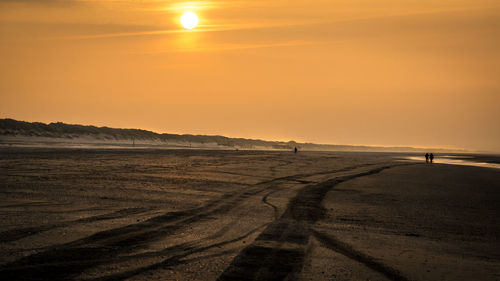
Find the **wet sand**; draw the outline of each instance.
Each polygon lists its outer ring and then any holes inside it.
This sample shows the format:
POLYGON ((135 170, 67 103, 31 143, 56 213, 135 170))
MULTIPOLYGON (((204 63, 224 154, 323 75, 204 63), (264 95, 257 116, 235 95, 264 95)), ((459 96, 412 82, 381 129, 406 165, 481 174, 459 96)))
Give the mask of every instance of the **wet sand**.
POLYGON ((325 275, 340 280, 500 280, 500 274, 500 188, 500 170, 496 169, 449 165, 421 165, 395 167, 367 177, 361 177, 338 185, 327 195, 323 203, 330 215, 315 228, 317 241, 311 253, 312 258, 303 274, 315 276, 321 268, 326 268, 325 275), (337 265, 328 268, 327 264, 337 265))
POLYGON ((94 150, 5 149, 0 151, 0 273, 0 280, 342 280, 500 280, 500 169, 437 164, 431 165, 398 161, 393 154, 383 153, 283 152, 242 151, 94 150))

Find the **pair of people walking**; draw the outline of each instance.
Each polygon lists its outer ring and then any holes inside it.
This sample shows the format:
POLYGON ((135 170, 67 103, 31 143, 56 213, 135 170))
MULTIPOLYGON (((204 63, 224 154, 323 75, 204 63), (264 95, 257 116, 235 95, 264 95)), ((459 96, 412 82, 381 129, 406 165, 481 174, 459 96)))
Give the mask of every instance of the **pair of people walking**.
POLYGON ((427 153, 425 154, 426 162, 427 163, 431 163, 432 165, 434 157, 433 153, 427 153))

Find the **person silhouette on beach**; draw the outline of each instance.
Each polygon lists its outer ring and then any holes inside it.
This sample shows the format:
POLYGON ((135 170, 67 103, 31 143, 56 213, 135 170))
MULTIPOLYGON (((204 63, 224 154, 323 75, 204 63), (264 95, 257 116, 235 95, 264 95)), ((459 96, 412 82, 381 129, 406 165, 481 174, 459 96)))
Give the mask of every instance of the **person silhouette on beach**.
POLYGON ((425 155, 426 163, 429 163, 429 155, 427 152, 425 155))
POLYGON ((433 153, 432 152, 429 157, 430 158, 430 162, 432 165, 434 157, 433 153))
POLYGON ((296 146, 294 149, 294 153, 296 154, 298 150, 296 146))

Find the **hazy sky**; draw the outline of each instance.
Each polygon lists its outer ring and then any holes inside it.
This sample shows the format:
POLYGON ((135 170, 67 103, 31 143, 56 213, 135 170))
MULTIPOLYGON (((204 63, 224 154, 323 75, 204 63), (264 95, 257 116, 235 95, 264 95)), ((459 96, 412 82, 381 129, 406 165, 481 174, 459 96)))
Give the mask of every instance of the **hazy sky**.
POLYGON ((141 1, 99 0, 0 0, 0 117, 29 121, 61 122, 148 129, 160 132, 209 134, 277 140, 309 141, 319 143, 392 145, 441 146, 500 151, 500 2, 496 0, 306 0, 232 0, 191 2, 146 0, 141 1), (201 24, 190 32, 179 24, 180 15, 189 9, 197 13, 201 24))

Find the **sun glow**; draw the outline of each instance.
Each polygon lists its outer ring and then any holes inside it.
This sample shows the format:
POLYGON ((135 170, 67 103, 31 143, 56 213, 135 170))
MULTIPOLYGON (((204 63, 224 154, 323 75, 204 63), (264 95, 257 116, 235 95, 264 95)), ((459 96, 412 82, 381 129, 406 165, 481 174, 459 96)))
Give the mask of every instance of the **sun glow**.
POLYGON ((191 29, 195 28, 198 24, 199 20, 197 15, 193 12, 190 11, 186 12, 182 15, 180 20, 183 27, 187 29, 191 29))

